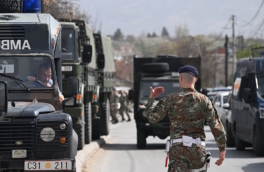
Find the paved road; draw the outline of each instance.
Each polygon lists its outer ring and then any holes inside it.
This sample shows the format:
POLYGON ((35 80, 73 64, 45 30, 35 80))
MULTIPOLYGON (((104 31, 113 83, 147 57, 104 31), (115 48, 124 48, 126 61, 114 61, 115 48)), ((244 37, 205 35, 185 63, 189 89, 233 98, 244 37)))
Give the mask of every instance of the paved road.
MULTIPOLYGON (((113 139, 96 152, 89 158, 87 160, 83 168, 83 172, 147 172, 162 172, 162 171, 166 172, 167 168, 164 167, 165 157, 166 156, 165 149, 165 141, 158 138, 150 137, 147 138, 147 148, 143 150, 138 150, 136 146, 136 129, 135 122, 134 120, 130 122, 123 122, 115 125, 111 125, 111 135, 113 139)), ((205 128, 207 139, 206 141, 207 145, 207 150, 209 150, 213 156, 211 166, 208 171, 217 172, 264 172, 264 157, 256 157, 253 152, 251 147, 243 151, 236 151, 235 148, 227 148, 227 152, 226 159, 223 165, 219 167, 214 164, 219 155, 219 152, 216 144, 208 126, 205 126, 205 128)))

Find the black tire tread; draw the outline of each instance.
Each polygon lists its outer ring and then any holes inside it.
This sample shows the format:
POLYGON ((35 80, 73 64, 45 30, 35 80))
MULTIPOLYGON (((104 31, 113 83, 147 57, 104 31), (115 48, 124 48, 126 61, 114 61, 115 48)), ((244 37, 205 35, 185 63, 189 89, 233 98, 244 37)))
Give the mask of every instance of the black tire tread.
POLYGON ((244 150, 246 146, 246 143, 240 139, 239 138, 236 134, 235 139, 235 144, 236 150, 244 150))
POLYGON ((169 64, 167 63, 147 63, 143 65, 142 70, 143 72, 148 73, 157 73, 168 72, 169 70, 169 64))
POLYGON ((145 132, 143 130, 137 129, 137 147, 138 149, 142 149, 146 148, 146 139, 145 132))
POLYGON ((102 109, 100 119, 101 117, 101 135, 107 135, 109 134, 110 120, 110 114, 107 108, 111 108, 110 107, 109 100, 108 98, 107 101, 102 103, 102 109), (107 106, 108 103, 108 107, 107 106))
POLYGON ((99 117, 94 117, 92 120, 92 140, 96 140, 100 139, 101 134, 100 119, 99 117))
MULTIPOLYGON (((263 144, 261 142, 261 135, 257 130, 256 128, 254 132, 256 132, 256 136, 255 135, 254 133, 254 137, 255 137, 257 137, 252 139, 256 139, 256 145, 254 146, 253 144, 253 148, 256 156, 263 156, 264 154, 263 144)), ((253 141, 254 143, 254 140, 253 141)))
POLYGON ((77 118, 72 118, 73 124, 73 128, 76 132, 78 136, 78 145, 77 150, 82 150, 85 144, 84 141, 84 133, 83 129, 82 124, 77 124, 78 120, 77 118))
POLYGON ((227 122, 227 128, 226 126, 227 130, 226 132, 227 138, 227 142, 226 142, 228 147, 234 147, 235 145, 235 139, 232 134, 231 126, 232 125, 227 122))
POLYGON ((89 144, 90 143, 92 138, 91 137, 91 131, 92 127, 90 126, 91 124, 91 120, 90 122, 91 118, 91 115, 93 114, 89 113, 91 110, 92 109, 89 109, 90 102, 84 105, 85 124, 85 144, 89 144))

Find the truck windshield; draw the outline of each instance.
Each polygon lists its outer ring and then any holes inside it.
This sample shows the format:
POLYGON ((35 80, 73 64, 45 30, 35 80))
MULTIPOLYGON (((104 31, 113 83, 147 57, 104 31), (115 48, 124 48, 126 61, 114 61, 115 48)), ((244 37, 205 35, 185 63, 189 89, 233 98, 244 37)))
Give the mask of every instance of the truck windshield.
POLYGON ((75 31, 72 29, 67 28, 63 28, 62 31, 62 60, 71 61, 75 60, 74 59, 75 42, 75 31))
POLYGON ((17 56, 15 57, 0 57, 0 75, 0 80, 5 81, 7 82, 7 86, 9 90, 24 90, 28 87, 29 89, 46 88, 48 89, 53 88, 53 83, 54 79, 51 64, 51 59, 48 57, 41 57, 43 56, 35 57, 21 57, 17 56), (19 82, 16 81, 21 81, 19 82))
POLYGON ((264 73, 260 73, 262 74, 257 74, 258 86, 258 91, 261 96, 264 97, 264 73))
POLYGON ((156 98, 159 99, 164 97, 169 94, 170 94, 179 90, 180 86, 178 81, 173 81, 165 80, 163 81, 143 81, 141 84, 141 93, 140 95, 141 99, 148 99, 150 94, 150 86, 152 86, 152 88, 160 86, 164 87, 164 89, 165 91, 156 98))

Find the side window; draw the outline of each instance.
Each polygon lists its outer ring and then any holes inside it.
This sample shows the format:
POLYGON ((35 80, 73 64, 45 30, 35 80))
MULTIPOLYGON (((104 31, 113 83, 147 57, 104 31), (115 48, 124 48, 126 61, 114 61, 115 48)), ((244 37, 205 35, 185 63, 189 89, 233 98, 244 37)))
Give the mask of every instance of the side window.
POLYGON ((215 106, 219 106, 220 108, 221 104, 221 99, 219 98, 221 98, 218 94, 215 98, 214 104, 215 106))
POLYGON ((248 77, 247 76, 243 76, 241 79, 241 83, 238 95, 239 99, 242 100, 243 95, 243 91, 246 87, 247 89, 248 82, 247 84, 248 80, 248 77))
POLYGON ((255 92, 256 86, 255 78, 255 74, 253 73, 249 73, 248 78, 248 88, 250 88, 252 92, 255 92))

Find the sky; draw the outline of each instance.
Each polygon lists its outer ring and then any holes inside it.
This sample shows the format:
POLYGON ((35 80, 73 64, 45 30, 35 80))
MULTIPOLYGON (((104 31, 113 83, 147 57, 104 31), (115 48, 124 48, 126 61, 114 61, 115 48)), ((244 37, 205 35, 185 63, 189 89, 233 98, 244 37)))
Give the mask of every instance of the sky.
MULTIPOLYGON (((190 35, 194 36, 197 35, 220 34, 232 15, 236 15, 235 35, 243 34, 246 37, 250 37, 256 35, 262 38, 262 33, 264 30, 264 23, 263 26, 263 30, 256 32, 261 25, 264 19, 264 4, 262 7, 258 15, 250 26, 239 28, 251 20, 258 10, 263 0, 79 0, 82 9, 89 13, 94 20, 96 17, 99 22, 97 24, 101 23, 101 32, 107 35, 112 35, 119 27, 124 35, 132 34, 139 37, 143 32, 144 34, 156 32, 159 36, 163 27, 166 27, 171 36, 175 36, 175 28, 181 25, 185 25, 188 27, 190 35)), ((223 35, 224 34, 232 35, 232 23, 231 20, 228 24, 227 29, 224 29, 223 35)))

